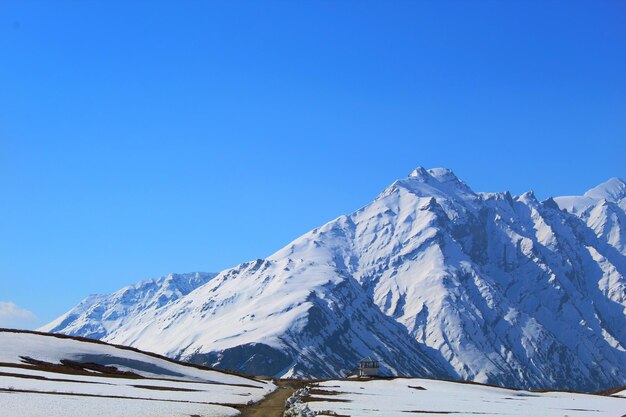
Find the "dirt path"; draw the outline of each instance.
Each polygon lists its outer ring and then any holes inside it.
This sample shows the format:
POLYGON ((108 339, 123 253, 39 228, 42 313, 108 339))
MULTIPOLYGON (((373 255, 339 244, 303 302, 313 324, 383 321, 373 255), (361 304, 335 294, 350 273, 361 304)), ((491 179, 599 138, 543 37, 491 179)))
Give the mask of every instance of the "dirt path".
POLYGON ((286 400, 298 389, 305 385, 301 382, 285 380, 273 381, 278 385, 278 389, 273 392, 261 401, 243 409, 241 417, 282 417, 284 412, 285 404, 286 400))

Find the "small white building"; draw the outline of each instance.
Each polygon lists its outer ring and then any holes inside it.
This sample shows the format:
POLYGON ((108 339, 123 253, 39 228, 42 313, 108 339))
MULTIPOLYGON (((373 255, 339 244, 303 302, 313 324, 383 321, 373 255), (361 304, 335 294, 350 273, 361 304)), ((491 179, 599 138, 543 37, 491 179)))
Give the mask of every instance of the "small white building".
POLYGON ((378 361, 373 359, 369 356, 367 356, 360 361, 357 370, 357 375, 360 377, 373 377, 378 376, 379 366, 378 361))

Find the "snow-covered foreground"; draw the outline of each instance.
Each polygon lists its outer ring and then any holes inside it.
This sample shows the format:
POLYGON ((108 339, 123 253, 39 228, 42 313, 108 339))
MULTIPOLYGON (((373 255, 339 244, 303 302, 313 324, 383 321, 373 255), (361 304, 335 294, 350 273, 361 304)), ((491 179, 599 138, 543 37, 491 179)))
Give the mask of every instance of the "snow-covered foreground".
POLYGON ((238 415, 237 411, 231 407, 162 401, 151 401, 136 399, 124 399, 101 397, 58 395, 52 395, 36 393, 21 393, 0 391, 0 403, 4 411, 9 412, 11 417, 59 416, 63 417, 68 416, 127 417, 153 417, 158 416, 177 417, 202 416, 221 417, 238 415))
POLYGON ((375 417, 399 417, 447 414, 458 416, 540 416, 544 417, 559 416, 587 416, 618 417, 626 415, 626 398, 562 392, 533 392, 507 389, 475 384, 442 381, 423 379, 401 379, 389 380, 336 380, 312 384, 309 388, 309 395, 301 397, 302 401, 293 405, 292 416, 321 415, 326 416, 375 417))
POLYGON ((28 332, 16 332, 8 330, 0 330, 0 402, 3 411, 12 416, 82 416, 87 414, 102 416, 237 416, 239 412, 236 407, 260 400, 276 388, 273 383, 179 363, 160 357, 138 351, 100 343, 28 332))

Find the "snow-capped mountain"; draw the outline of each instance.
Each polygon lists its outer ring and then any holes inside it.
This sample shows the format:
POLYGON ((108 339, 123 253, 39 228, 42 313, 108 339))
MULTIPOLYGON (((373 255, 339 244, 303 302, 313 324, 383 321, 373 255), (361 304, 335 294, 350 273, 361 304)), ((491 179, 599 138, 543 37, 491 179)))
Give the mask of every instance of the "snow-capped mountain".
POLYGON ((622 255, 626 255, 626 183, 618 178, 614 178, 586 192, 584 196, 558 197, 554 199, 559 207, 581 218, 596 234, 600 238, 618 250, 622 255))
MULTIPOLYGON (((580 197, 562 197, 539 202, 531 192, 515 197, 507 193, 477 193, 447 169, 416 169, 406 178, 394 182, 371 203, 350 215, 342 216, 306 234, 264 260, 245 263, 222 272, 194 290, 155 309, 136 309, 121 322, 100 320, 94 315, 87 319, 82 304, 44 329, 78 335, 94 335, 110 342, 129 345, 183 359, 260 374, 324 377, 343 374, 361 355, 376 354, 388 372, 416 376, 442 376, 517 387, 592 390, 626 384, 626 256, 624 252, 625 182, 615 178, 580 197)), ((98 310, 99 300, 86 302, 98 310)))
POLYGON ((193 290, 204 284, 218 274, 212 273, 197 272, 184 274, 171 274, 154 279, 145 280, 123 288, 109 295, 92 295, 86 298, 82 302, 67 313, 41 328, 42 331, 60 333, 97 339, 105 339, 114 330, 124 326, 140 317, 151 317, 157 314, 163 307, 188 294, 193 290))

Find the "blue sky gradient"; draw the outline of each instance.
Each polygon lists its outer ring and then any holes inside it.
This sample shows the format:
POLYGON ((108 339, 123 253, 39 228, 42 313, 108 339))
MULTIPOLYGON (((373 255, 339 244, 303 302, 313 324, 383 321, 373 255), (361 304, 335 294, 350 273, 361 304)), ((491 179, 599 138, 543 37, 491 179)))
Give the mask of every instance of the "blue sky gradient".
POLYGON ((30 326, 48 322, 91 293, 107 293, 136 281, 172 272, 215 271, 270 254, 304 232, 366 204, 395 179, 405 176, 415 166, 451 168, 476 191, 510 191, 517 195, 532 188, 539 197, 578 194, 613 176, 626 177, 626 3, 619 1, 576 1, 252 2, 3 1, 0 5, 0 166, 0 300, 36 314, 30 326))

